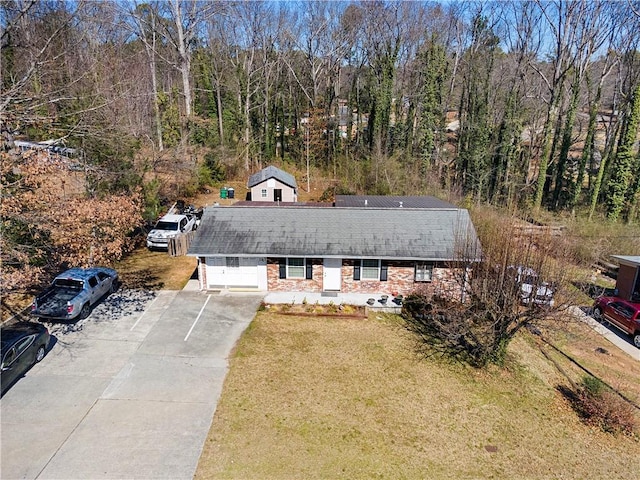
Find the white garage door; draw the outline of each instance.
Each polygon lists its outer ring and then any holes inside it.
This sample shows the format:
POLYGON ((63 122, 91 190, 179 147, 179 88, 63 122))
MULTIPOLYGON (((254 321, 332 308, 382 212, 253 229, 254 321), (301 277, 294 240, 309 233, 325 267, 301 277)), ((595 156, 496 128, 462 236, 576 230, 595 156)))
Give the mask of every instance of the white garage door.
POLYGON ((216 257, 214 258, 206 258, 207 272, 206 276, 207 280, 207 288, 211 289, 230 288, 245 288, 266 289, 266 259, 258 258, 232 257, 216 257))

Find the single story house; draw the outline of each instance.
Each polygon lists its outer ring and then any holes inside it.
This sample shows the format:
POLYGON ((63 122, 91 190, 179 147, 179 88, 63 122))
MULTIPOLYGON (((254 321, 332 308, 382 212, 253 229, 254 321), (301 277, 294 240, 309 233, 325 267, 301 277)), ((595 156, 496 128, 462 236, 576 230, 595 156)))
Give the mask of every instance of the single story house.
POLYGON ((640 256, 625 256, 615 255, 611 257, 618 261, 620 265, 616 281, 616 289, 620 297, 634 302, 640 302, 640 256))
POLYGON ((250 176, 248 182, 249 196, 248 200, 256 202, 297 202, 297 184, 295 178, 290 174, 273 166, 269 166, 250 176))
POLYGON ((206 208, 187 255, 198 257, 198 275, 200 290, 245 289, 269 292, 310 292, 375 293, 388 292, 394 295, 407 295, 419 286, 436 291, 459 290, 452 267, 461 265, 461 261, 478 258, 480 251, 479 241, 467 210, 455 207, 426 209, 398 208, 273 207, 228 206, 206 208))

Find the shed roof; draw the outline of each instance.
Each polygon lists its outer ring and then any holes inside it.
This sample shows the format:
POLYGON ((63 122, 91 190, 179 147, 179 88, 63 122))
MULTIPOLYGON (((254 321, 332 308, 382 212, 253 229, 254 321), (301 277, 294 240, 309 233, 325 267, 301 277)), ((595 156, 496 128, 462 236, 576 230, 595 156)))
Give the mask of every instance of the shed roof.
POLYGON ((275 178, 284 184, 297 189, 297 184, 294 176, 274 166, 269 166, 250 176, 248 182, 248 188, 251 188, 271 178, 275 178))
POLYGON ((335 207, 361 207, 380 208, 457 208, 456 206, 432 196, 394 196, 372 195, 335 195, 335 207))
POLYGON ((454 208, 446 209, 378 209, 291 207, 287 208, 269 207, 260 208, 231 206, 227 207, 210 207, 205 210, 199 227, 188 251, 189 256, 243 256, 373 258, 436 261, 460 260, 457 249, 467 246, 475 257, 480 254, 480 246, 467 210, 454 208))
POLYGON ((640 266, 640 256, 628 256, 616 255, 612 255, 612 259, 613 258, 617 260, 622 264, 624 265, 635 266, 640 266))

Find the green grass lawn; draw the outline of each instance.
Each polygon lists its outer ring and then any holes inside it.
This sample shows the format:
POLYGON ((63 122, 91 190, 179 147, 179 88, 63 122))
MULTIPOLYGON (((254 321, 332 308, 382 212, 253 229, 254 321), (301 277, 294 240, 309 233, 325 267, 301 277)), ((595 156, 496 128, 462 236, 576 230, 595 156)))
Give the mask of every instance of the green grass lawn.
POLYGON ((475 479, 600 479, 604 478, 637 479, 640 471, 640 441, 637 437, 613 436, 582 424, 556 387, 568 381, 541 353, 533 338, 524 334, 512 344, 507 366, 478 370, 419 355, 413 339, 397 317, 377 315, 364 319, 283 316, 261 311, 242 338, 231 359, 231 367, 195 478, 271 479, 356 478, 475 479))

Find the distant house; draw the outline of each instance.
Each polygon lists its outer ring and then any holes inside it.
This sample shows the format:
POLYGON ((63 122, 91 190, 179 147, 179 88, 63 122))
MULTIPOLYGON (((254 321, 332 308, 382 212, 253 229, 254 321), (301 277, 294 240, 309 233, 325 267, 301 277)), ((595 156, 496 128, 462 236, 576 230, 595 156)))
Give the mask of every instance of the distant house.
POLYGON ((295 178, 291 175, 273 166, 269 166, 250 176, 247 186, 250 192, 250 200, 256 202, 297 202, 297 184, 295 178))
POLYGON ((616 281, 616 288, 620 297, 634 302, 640 302, 640 256, 623 256, 615 255, 611 257, 616 259, 620 265, 616 281))
POLYGON ((464 247, 475 255, 480 253, 480 245, 467 210, 440 204, 438 208, 313 207, 237 206, 207 208, 187 254, 198 258, 198 275, 201 290, 246 289, 269 292, 273 291, 367 293, 387 292, 406 295, 420 286, 428 290, 445 292, 458 288, 454 275, 457 267, 462 268, 460 249, 464 247))

